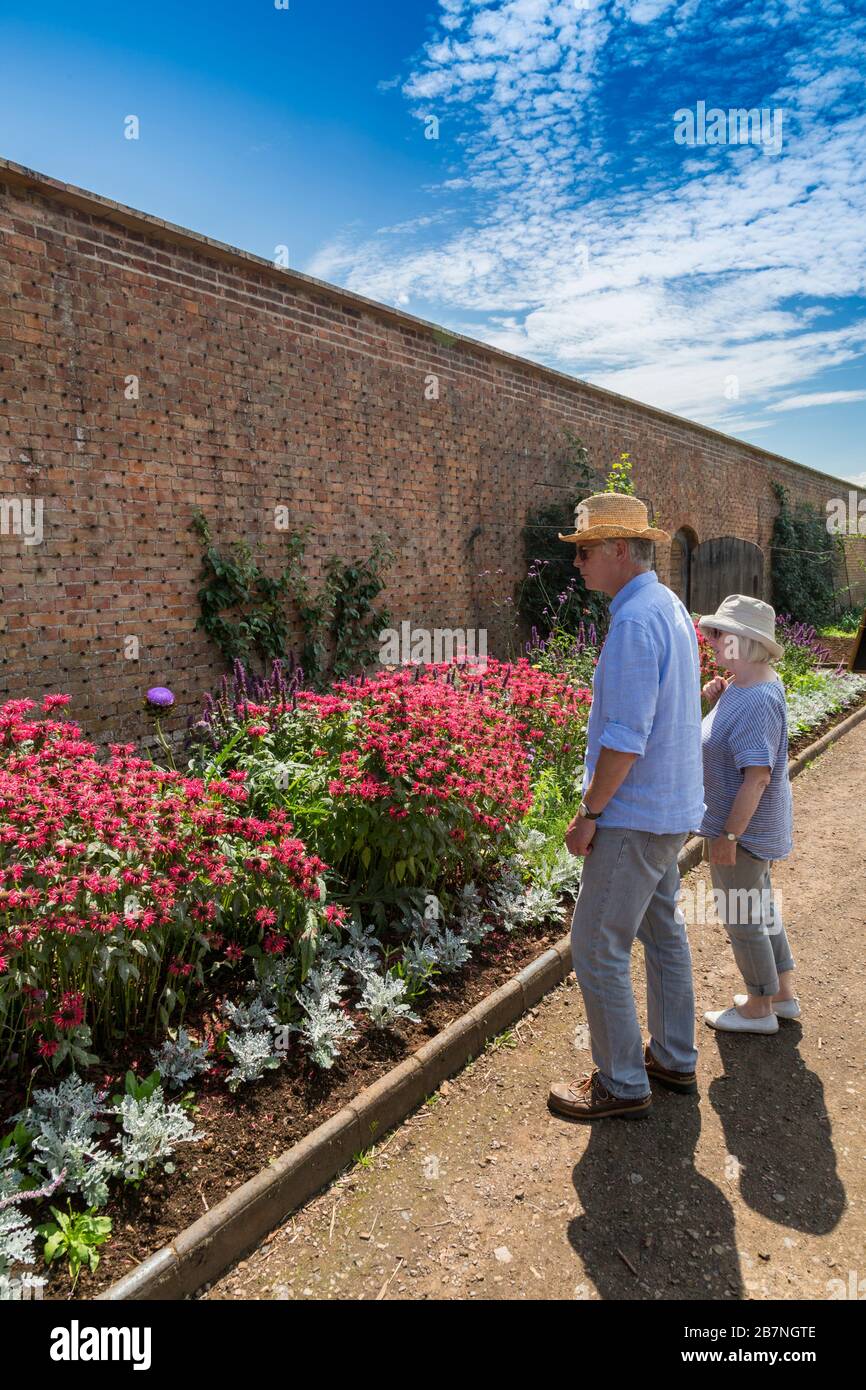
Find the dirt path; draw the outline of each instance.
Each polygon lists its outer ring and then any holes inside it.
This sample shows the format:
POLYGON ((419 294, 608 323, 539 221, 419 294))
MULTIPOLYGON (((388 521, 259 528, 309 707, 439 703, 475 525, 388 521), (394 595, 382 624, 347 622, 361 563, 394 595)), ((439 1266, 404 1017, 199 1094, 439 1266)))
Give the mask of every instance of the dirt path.
MULTIPOLYGON (((795 780, 796 851, 773 872, 797 965, 804 1024, 785 1022, 773 1039, 712 1033, 701 1021, 704 1009, 727 1006, 740 981, 720 925, 690 925, 697 998, 700 1096, 688 1098, 656 1090, 653 1113, 643 1122, 602 1121, 587 1127, 552 1116, 546 1108, 547 1085, 556 1077, 581 1074, 591 1065, 581 997, 572 977, 381 1144, 369 1161, 340 1178, 204 1296, 213 1299, 497 1299, 774 1299, 847 1297, 866 1296, 866 1137, 863 1112, 866 896, 866 720, 795 780)), ((636 947, 634 976, 641 1015, 645 996, 642 951, 636 947)), ((709 877, 704 865, 684 880, 697 896, 709 877)))

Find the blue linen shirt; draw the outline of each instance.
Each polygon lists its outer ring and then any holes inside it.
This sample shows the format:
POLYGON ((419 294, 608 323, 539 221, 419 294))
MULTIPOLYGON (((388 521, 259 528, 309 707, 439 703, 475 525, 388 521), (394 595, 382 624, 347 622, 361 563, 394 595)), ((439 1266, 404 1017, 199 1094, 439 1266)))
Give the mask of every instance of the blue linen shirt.
POLYGON ((593 676, 593 696, 588 725, 583 793, 592 779, 601 746, 638 755, 626 777, 597 820, 599 827, 623 827, 666 835, 694 831, 701 825, 705 813, 701 732, 700 661, 694 625, 683 603, 651 570, 631 578, 613 598, 610 605, 611 623, 593 676))

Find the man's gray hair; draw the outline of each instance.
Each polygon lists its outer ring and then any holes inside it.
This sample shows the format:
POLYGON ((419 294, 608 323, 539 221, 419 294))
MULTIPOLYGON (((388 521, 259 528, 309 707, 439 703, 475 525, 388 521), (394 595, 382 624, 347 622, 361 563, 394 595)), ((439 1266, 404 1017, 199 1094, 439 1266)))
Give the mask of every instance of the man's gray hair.
POLYGON ((652 540, 637 538, 630 538, 628 542, 629 555, 633 563, 642 566, 645 570, 653 567, 655 545, 652 540))
MULTIPOLYGON (((623 538, 626 542, 631 562, 645 570, 653 568, 655 546, 653 541, 640 538, 623 538)), ((614 540, 607 540, 604 544, 613 544, 614 540)))

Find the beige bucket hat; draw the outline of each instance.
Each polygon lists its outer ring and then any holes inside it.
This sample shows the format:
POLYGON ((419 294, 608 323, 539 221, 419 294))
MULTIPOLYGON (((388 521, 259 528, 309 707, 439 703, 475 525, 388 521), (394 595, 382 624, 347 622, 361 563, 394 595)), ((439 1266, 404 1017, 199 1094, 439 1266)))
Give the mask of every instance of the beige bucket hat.
POLYGON ((698 620, 698 626, 703 630, 710 626, 724 632, 751 638, 763 644, 773 658, 782 657, 785 648, 775 640, 775 610, 771 605, 750 596, 734 594, 726 597, 720 604, 715 614, 701 616, 698 620))
POLYGON ((578 504, 575 511, 575 532, 569 535, 559 534, 559 540, 576 543, 612 539, 645 539, 655 541, 670 541, 670 534, 650 526, 646 504, 634 496, 621 493, 603 493, 589 496, 578 504))

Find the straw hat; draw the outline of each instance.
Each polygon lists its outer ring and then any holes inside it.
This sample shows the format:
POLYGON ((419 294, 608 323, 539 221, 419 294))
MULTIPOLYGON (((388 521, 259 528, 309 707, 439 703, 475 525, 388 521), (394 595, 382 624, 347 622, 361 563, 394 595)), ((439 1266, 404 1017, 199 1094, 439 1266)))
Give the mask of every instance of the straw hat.
POLYGON ((775 640, 775 609, 770 605, 755 598, 739 594, 734 594, 726 597, 720 604, 715 614, 699 617, 698 624, 703 631, 707 626, 724 632, 751 638, 761 643, 774 659, 783 656, 784 647, 775 640))
POLYGON ((575 532, 570 535, 559 534, 559 540, 578 543, 611 539, 643 539, 655 541, 670 541, 670 534, 649 526, 647 507, 644 502, 631 495, 619 493, 592 494, 577 505, 575 512, 575 532))

